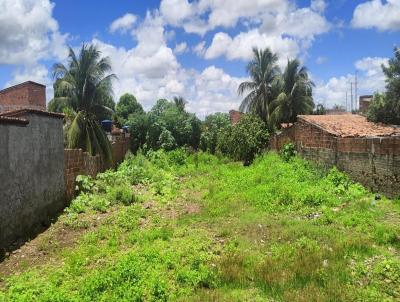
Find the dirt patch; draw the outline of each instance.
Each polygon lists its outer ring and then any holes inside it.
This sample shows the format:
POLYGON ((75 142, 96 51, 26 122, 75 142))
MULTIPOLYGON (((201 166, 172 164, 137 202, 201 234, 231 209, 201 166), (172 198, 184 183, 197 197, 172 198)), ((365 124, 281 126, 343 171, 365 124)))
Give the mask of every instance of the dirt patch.
POLYGON ((195 203, 189 203, 185 205, 184 206, 183 211, 185 214, 189 214, 189 215, 193 214, 197 214, 201 212, 201 209, 199 205, 195 203))
POLYGON ((0 264, 0 288, 4 287, 4 283, 3 278, 12 275, 20 273, 28 268, 54 263, 58 258, 62 249, 73 247, 83 235, 104 222, 107 218, 113 214, 112 210, 106 213, 86 214, 80 214, 78 220, 86 223, 76 227, 66 225, 66 217, 62 216, 48 229, 31 240, 23 244, 17 249, 6 253, 5 258, 0 264))

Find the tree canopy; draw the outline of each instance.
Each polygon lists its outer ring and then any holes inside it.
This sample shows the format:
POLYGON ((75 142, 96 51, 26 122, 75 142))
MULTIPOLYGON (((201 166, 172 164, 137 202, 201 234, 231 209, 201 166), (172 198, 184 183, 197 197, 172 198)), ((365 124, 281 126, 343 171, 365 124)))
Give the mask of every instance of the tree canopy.
POLYGON ((108 161, 112 161, 111 147, 106 135, 99 124, 97 117, 105 112, 112 112, 105 104, 109 104, 112 97, 112 80, 116 77, 111 72, 111 67, 109 58, 105 57, 101 57, 101 52, 93 45, 89 45, 83 44, 78 55, 70 47, 67 64, 58 63, 53 66, 53 76, 55 80, 54 102, 64 102, 77 113, 68 132, 68 144, 69 148, 80 148, 88 152, 93 155, 100 154, 108 161))

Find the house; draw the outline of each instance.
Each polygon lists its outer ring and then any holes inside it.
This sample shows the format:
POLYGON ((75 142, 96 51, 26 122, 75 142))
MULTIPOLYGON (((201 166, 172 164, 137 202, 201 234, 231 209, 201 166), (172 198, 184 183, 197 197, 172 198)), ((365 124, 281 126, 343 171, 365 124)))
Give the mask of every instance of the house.
POLYGON ((373 190, 382 192, 390 196, 400 196, 400 128, 393 126, 368 122, 366 118, 359 115, 347 114, 345 115, 301 115, 293 126, 282 130, 281 132, 271 137, 270 142, 271 149, 280 150, 285 143, 291 142, 295 143, 299 155, 305 158, 329 167, 336 166, 341 170, 347 172, 352 179, 359 182, 373 190))

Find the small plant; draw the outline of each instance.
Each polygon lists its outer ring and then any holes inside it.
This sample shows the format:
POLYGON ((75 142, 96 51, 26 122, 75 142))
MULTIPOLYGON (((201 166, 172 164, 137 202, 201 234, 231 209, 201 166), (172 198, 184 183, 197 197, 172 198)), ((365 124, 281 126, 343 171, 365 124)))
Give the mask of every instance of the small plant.
POLYGON ((75 191, 77 194, 82 193, 87 193, 91 192, 93 187, 94 187, 94 183, 92 177, 90 176, 83 175, 79 175, 76 177, 75 186, 75 191))
POLYGON ((283 160, 287 162, 297 154, 296 147, 294 143, 285 143, 280 153, 281 156, 283 160))

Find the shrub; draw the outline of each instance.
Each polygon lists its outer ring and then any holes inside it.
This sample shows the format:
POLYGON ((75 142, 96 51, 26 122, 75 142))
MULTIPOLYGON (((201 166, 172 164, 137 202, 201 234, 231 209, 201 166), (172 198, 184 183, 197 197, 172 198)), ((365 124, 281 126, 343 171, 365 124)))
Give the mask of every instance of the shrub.
POLYGON ((291 158, 295 156, 297 152, 296 151, 295 144, 291 143, 288 143, 284 145, 280 153, 281 156, 284 161, 288 162, 291 158))
POLYGON ((253 115, 247 114, 235 125, 226 128, 220 136, 218 140, 218 150, 235 160, 240 160, 244 162, 244 165, 248 165, 252 163, 255 157, 265 149, 268 141, 268 132, 265 123, 259 118, 253 115))

